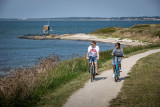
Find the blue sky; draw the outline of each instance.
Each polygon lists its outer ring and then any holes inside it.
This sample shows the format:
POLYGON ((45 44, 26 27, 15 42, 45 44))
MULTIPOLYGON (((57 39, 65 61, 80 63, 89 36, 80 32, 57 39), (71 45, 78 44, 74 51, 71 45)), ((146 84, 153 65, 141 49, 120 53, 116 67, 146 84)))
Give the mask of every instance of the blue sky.
POLYGON ((45 18, 64 17, 123 17, 142 16, 160 16, 160 0, 0 0, 0 18, 45 18))

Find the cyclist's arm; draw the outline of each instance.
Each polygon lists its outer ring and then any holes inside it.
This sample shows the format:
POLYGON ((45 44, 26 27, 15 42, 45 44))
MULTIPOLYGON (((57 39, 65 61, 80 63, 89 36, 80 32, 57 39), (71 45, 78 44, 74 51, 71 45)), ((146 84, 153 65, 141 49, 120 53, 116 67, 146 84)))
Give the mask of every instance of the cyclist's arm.
POLYGON ((91 50, 91 47, 89 45, 87 55, 86 54, 86 59, 89 59, 89 54, 91 50))
POLYGON ((99 52, 100 50, 98 45, 96 48, 97 56, 97 60, 99 60, 99 52))
POLYGON ((121 49, 123 56, 124 57, 123 49, 121 49))
POLYGON ((88 51, 87 54, 86 58, 89 59, 89 55, 90 51, 88 51))
POLYGON ((111 55, 114 56, 115 50, 114 48, 111 55))
POLYGON ((97 51, 97 59, 99 59, 99 51, 97 51))

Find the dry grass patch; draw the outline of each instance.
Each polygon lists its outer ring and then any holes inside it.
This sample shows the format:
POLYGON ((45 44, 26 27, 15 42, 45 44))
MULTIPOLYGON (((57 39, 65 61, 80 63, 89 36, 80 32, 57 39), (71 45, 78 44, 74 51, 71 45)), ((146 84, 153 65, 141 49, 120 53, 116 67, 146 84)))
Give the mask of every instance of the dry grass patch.
POLYGON ((141 25, 135 25, 129 28, 113 27, 105 28, 97 30, 93 32, 91 32, 91 34, 95 34, 99 36, 100 38, 102 35, 103 39, 105 37, 114 37, 123 39, 126 38, 134 40, 138 40, 146 42, 151 42, 152 44, 152 42, 156 43, 154 42, 159 43, 160 41, 160 24, 143 24, 141 25))

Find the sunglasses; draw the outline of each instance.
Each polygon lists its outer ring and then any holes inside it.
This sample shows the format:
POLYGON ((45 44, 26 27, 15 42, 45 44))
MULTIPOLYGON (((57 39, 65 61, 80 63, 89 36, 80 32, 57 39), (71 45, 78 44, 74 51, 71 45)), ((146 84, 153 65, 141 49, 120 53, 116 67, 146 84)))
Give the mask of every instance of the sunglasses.
POLYGON ((90 44, 93 45, 95 44, 90 44))

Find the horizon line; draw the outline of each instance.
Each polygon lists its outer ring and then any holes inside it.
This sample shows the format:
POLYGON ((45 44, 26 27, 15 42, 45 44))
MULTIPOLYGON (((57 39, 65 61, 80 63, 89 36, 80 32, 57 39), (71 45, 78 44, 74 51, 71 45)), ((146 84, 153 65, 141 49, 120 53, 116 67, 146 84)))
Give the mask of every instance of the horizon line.
POLYGON ((139 18, 148 17, 149 18, 156 17, 160 17, 160 16, 123 16, 121 17, 52 17, 44 18, 46 17, 42 18, 24 18, 26 17, 22 18, 3 18, 1 17, 0 19, 49 19, 62 18, 137 18, 135 17, 139 18))

